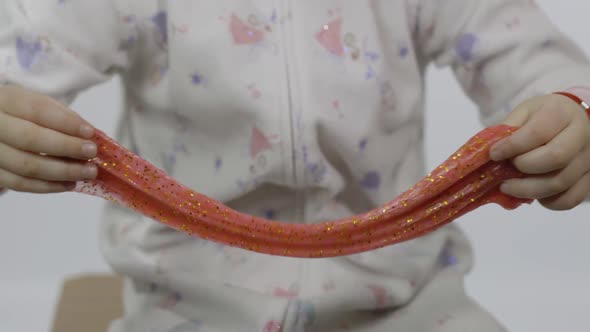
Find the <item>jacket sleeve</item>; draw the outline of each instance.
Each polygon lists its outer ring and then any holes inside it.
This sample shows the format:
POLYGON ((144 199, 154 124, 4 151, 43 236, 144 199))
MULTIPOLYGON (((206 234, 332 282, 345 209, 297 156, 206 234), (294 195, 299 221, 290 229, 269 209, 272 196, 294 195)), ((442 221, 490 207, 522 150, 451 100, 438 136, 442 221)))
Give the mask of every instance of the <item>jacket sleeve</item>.
POLYGON ((481 122, 487 126, 495 124, 503 120, 507 113, 524 100, 534 96, 567 89, 573 86, 590 86, 590 63, 582 50, 556 28, 539 7, 531 0, 419 0, 417 15, 416 34, 420 49, 424 57, 439 67, 451 67, 464 91, 479 107, 481 122))
POLYGON ((51 96, 68 104, 78 92, 109 79, 112 73, 126 69, 130 62, 127 42, 133 41, 133 36, 126 27, 114 1, 106 0, 1 0, 0 5, 0 83, 18 85, 31 90, 51 96))

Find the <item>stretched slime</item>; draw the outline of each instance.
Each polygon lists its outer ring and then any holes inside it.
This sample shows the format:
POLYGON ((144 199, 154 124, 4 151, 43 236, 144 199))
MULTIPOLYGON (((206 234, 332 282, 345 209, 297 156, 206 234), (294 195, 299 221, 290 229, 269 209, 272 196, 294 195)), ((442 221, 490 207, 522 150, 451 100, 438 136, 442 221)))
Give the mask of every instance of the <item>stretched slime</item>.
POLYGON ((211 198, 192 190, 177 182, 164 172, 120 145, 98 129, 93 138, 98 147, 98 156, 92 160, 100 169, 95 180, 79 182, 74 191, 103 198, 133 210, 175 229, 200 238, 260 253, 283 256, 316 258, 348 255, 376 249, 413 239, 431 232, 451 222, 461 216, 485 204, 495 203, 510 211, 525 203, 529 204, 532 200, 509 197, 499 191, 499 185, 506 179, 524 177, 509 161, 497 162, 489 160, 489 149, 494 143, 511 134, 516 128, 502 125, 484 129, 470 139, 443 163, 405 192, 385 205, 362 214, 343 219, 312 224, 279 222, 249 215, 234 210, 211 198))

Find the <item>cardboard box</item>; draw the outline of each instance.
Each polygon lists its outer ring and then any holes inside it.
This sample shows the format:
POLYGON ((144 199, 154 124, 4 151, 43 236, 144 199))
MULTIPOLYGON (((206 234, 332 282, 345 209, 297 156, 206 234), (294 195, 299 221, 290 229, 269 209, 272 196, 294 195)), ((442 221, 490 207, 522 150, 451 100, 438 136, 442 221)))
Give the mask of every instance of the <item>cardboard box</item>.
POLYGON ((84 275, 76 277, 70 278, 64 281, 58 303, 51 332, 106 332, 111 322, 115 319, 121 317, 123 312, 122 297, 122 279, 116 276, 110 275, 84 275))

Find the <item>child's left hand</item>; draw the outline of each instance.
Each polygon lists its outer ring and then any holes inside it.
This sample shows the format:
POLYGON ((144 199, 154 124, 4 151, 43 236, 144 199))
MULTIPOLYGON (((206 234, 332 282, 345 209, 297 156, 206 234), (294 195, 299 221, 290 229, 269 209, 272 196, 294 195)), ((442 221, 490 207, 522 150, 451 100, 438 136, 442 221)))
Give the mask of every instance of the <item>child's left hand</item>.
POLYGON ((503 123, 521 128, 507 138, 498 142, 492 147, 490 155, 493 160, 513 159, 514 164, 521 172, 533 175, 526 178, 506 181, 501 187, 502 192, 514 197, 536 199, 546 208, 554 210, 565 210, 574 208, 586 199, 590 193, 590 120, 581 106, 565 96, 553 94, 533 98, 526 101, 513 110, 503 123))

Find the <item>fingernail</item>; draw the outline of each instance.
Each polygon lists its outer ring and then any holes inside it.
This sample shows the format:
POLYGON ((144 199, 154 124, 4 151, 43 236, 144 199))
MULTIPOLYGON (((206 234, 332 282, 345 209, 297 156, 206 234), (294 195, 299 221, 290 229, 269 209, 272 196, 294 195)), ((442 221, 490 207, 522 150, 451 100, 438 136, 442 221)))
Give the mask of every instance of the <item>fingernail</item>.
POLYGON ((82 172, 83 177, 87 179, 91 179, 95 178, 97 174, 97 170, 95 166, 93 165, 87 165, 83 167, 82 172))
POLYGON ((84 143, 82 146, 82 154, 87 157, 89 158, 93 158, 96 156, 97 152, 97 148, 95 144, 93 143, 87 142, 89 143, 84 143))
POLYGON ((504 159, 503 154, 500 148, 497 148, 495 147, 490 150, 490 158, 494 161, 498 161, 504 159))
POLYGON ((81 136, 85 138, 90 138, 92 137, 94 133, 94 129, 90 126, 86 124, 84 124, 80 126, 80 130, 79 131, 81 136))

